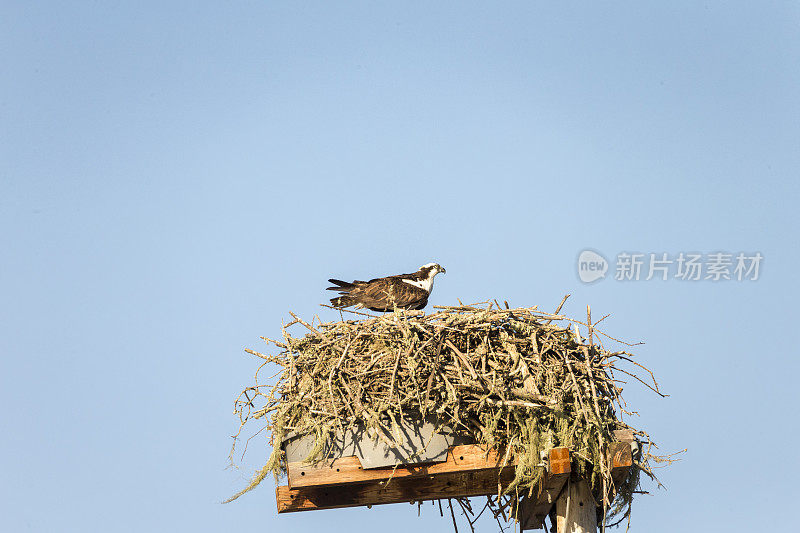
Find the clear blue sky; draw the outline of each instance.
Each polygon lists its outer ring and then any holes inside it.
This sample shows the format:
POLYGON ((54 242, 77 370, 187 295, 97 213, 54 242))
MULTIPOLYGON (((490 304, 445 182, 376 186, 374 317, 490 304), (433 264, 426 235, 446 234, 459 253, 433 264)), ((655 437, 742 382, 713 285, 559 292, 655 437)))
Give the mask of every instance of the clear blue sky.
POLYGON ((259 335, 276 336, 289 310, 333 320, 337 316, 321 307, 327 277, 358 278, 409 271, 432 259, 447 267, 430 300, 437 305, 493 298, 551 309, 569 292, 568 314, 613 313, 605 329, 626 339, 647 341, 636 351, 672 396, 664 401, 631 384, 625 395, 642 416, 637 422, 668 451, 690 448, 683 461, 660 473, 668 490, 637 498, 632 531, 738 531, 792 524, 798 495, 797 416, 798 187, 800 164, 800 10, 796 2, 494 3, 362 2, 6 2, 0 4, 0 354, 0 530, 12 532, 273 531, 444 531, 452 526, 430 506, 420 519, 409 505, 276 516, 272 481, 230 505, 218 503, 241 487, 267 454, 254 448, 240 471, 224 469, 236 423, 232 403, 258 365, 242 348, 260 348, 259 335), (575 261, 585 247, 613 259, 619 253, 760 252, 764 257, 759 281, 578 281, 575 261))

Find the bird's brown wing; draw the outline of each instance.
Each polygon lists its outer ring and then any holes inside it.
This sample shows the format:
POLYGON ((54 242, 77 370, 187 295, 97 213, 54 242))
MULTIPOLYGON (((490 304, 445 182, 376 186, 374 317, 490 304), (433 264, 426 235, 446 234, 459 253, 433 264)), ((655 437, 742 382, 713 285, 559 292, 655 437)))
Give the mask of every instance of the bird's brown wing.
POLYGON ((429 293, 423 289, 403 282, 403 276, 393 276, 386 278, 378 278, 362 284, 358 284, 347 293, 349 298, 374 311, 385 311, 392 310, 395 306, 404 309, 423 309, 427 303, 429 293))

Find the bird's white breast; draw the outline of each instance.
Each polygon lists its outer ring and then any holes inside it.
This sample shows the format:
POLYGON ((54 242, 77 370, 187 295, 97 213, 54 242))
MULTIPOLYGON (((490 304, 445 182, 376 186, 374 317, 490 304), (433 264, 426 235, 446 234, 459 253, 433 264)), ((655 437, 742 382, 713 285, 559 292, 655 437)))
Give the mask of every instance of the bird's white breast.
POLYGON ((429 293, 432 291, 434 281, 433 276, 429 278, 418 281, 403 279, 402 281, 408 284, 422 289, 429 293))

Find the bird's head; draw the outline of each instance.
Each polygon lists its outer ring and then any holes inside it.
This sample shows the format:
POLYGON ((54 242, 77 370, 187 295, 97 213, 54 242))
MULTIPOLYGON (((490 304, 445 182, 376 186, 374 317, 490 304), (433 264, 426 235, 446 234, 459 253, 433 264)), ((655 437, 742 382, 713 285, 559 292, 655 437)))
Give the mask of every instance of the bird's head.
POLYGON ((437 263, 429 263, 420 267, 420 271, 423 275, 423 277, 431 279, 440 273, 446 273, 446 270, 442 266, 437 263))

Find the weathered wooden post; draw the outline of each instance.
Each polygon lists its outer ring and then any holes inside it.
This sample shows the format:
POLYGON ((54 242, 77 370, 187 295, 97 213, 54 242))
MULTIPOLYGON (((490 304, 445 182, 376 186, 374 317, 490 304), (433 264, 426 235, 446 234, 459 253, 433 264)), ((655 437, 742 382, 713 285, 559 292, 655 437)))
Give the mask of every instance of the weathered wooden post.
POLYGON ((590 488, 584 479, 575 481, 571 480, 556 502, 556 525, 557 533, 595 533, 597 529, 596 509, 590 488))

